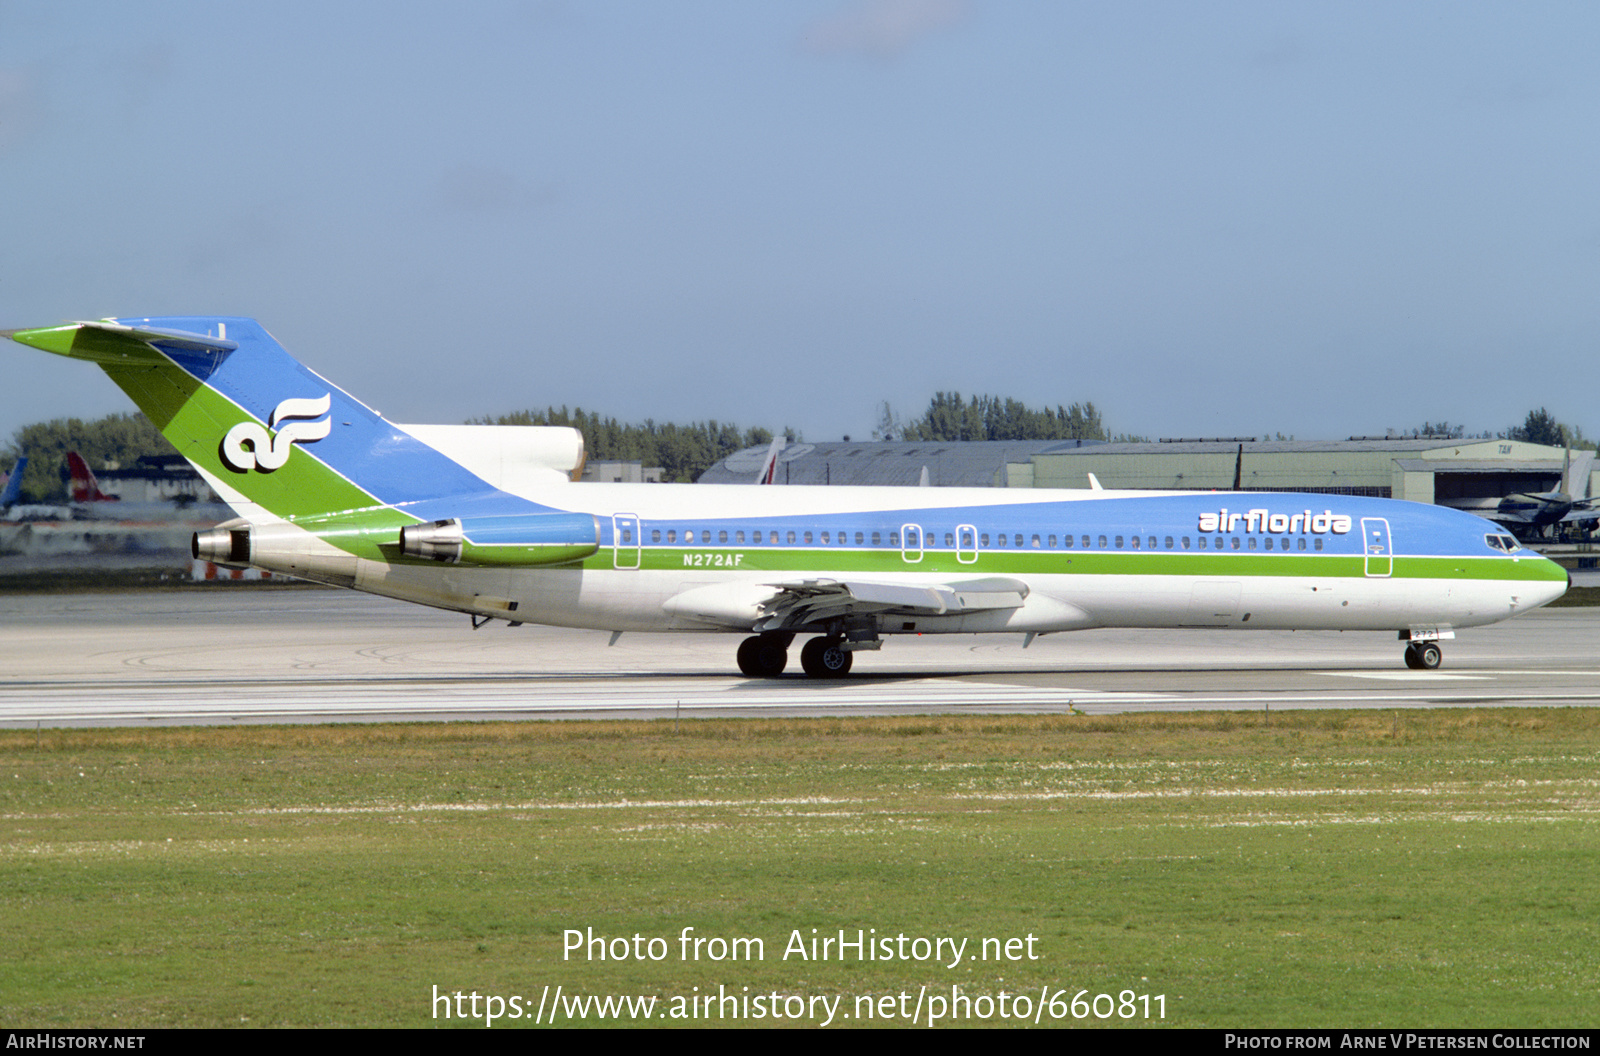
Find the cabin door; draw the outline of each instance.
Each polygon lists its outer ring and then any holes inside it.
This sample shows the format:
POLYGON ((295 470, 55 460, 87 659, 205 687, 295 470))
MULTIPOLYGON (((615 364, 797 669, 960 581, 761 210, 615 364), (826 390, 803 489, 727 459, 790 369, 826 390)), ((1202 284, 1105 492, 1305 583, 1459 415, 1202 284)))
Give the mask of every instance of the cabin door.
POLYGON ((1369 577, 1389 577, 1393 570, 1393 560, 1389 522, 1384 518, 1362 518, 1361 523, 1364 543, 1365 565, 1365 574, 1369 577))
POLYGON ((641 561, 641 524, 636 514, 615 514, 612 519, 613 523, 613 541, 614 567, 618 569, 639 569, 641 561))
POLYGON ((956 555, 959 563, 974 563, 977 559, 977 533, 974 525, 958 525, 956 531, 957 542, 956 555))
POLYGON ((908 563, 917 563, 922 560, 924 547, 922 530, 918 524, 902 524, 901 535, 903 560, 908 563))

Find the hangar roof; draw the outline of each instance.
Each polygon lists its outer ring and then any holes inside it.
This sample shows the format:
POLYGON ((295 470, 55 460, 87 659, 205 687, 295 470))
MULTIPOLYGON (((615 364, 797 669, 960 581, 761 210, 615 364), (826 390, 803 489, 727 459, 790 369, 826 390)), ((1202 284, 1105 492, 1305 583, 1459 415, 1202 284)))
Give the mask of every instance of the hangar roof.
MULTIPOLYGON (((779 455, 776 482, 791 484, 874 485, 917 485, 924 465, 928 468, 929 483, 936 486, 993 486, 1001 481, 1006 463, 1028 463, 1036 453, 1072 450, 1080 444, 1097 448, 1112 446, 1093 441, 1028 441, 922 442, 856 441, 789 444, 779 455)), ((766 457, 767 446, 745 448, 712 465, 699 479, 698 483, 752 484, 766 457)))

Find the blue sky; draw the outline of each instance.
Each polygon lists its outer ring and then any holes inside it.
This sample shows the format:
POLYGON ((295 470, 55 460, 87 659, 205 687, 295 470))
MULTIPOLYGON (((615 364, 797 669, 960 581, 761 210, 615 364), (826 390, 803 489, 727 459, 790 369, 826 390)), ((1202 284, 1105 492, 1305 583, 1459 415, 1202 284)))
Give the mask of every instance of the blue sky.
MULTIPOLYGON (((550 403, 584 406, 628 420, 720 420, 801 430, 812 441, 869 436, 881 400, 909 418, 939 389, 1011 395, 1037 406, 1094 400, 1113 430, 1159 436, 1283 434, 1328 439, 1444 420, 1503 430, 1538 405, 1596 435, 1600 336, 1600 7, 1591 3, 1093 3, 966 0, 670 0, 421 3, 0 0, 0 327, 109 315, 238 314, 258 317, 295 355, 395 420, 445 422, 550 403)), ((121 412, 132 405, 95 370, 12 345, 0 350, 0 441, 30 420, 121 412)))

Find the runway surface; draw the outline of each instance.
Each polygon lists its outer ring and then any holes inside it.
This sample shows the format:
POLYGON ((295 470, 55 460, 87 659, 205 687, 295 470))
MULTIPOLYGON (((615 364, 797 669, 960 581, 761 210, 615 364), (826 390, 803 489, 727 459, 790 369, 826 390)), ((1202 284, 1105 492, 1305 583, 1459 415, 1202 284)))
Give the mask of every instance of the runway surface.
POLYGON ((1399 708, 1446 706, 1585 706, 1600 703, 1600 609, 1545 609, 1500 625, 1466 631, 1445 646, 1445 666, 1437 672, 1408 671, 1393 635, 1326 632, 1094 631, 1042 637, 1024 651, 1021 635, 892 637, 878 653, 858 653, 853 678, 818 682, 798 674, 798 641, 790 653, 792 675, 772 681, 738 677, 733 659, 738 635, 624 635, 613 648, 603 632, 492 624, 474 632, 466 618, 343 591, 216 588, 209 591, 0 596, 0 727, 701 716, 1185 711, 1206 709, 1399 708))

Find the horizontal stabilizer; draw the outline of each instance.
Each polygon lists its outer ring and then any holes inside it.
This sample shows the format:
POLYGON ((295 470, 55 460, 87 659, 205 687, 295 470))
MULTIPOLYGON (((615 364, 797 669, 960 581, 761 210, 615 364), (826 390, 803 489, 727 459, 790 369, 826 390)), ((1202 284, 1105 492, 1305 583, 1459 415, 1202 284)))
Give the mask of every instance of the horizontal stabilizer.
POLYGON ((134 365, 144 363, 155 365, 165 363, 169 354, 230 353, 238 347, 238 343, 220 336, 160 328, 131 326, 108 320, 73 322, 62 326, 4 332, 14 340, 56 354, 104 364, 134 365))

